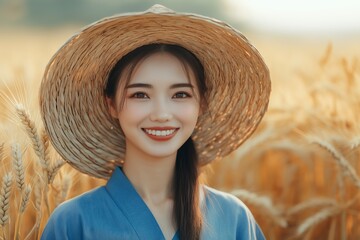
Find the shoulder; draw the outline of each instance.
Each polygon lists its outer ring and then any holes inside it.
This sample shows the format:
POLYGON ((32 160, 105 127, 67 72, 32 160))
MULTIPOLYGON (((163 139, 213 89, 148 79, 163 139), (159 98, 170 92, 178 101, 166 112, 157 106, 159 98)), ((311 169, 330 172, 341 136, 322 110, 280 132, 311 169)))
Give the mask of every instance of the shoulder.
POLYGON ((251 216, 251 213, 247 206, 239 199, 233 195, 229 193, 217 190, 213 188, 206 186, 204 186, 205 197, 207 206, 208 208, 211 204, 211 207, 216 207, 216 206, 222 209, 222 211, 229 211, 233 213, 234 214, 246 214, 244 215, 250 214, 251 216))
POLYGON ((97 208, 96 206, 104 203, 107 194, 104 187, 100 187, 66 201, 61 204, 55 208, 50 217, 43 232, 41 239, 43 240, 48 239, 67 239, 67 235, 75 235, 79 236, 83 232, 83 228, 87 223, 84 222, 94 218, 90 216, 93 215, 97 208))
MULTIPOLYGON (((217 232, 221 232, 221 236, 222 238, 225 231, 228 234, 227 239, 265 239, 261 230, 248 207, 239 199, 232 194, 220 191, 204 185, 205 201, 206 205, 204 211, 205 220, 209 229, 213 236, 216 236, 217 232)), ((209 239, 213 239, 210 236, 209 239)))
POLYGON ((54 210, 51 217, 56 217, 61 218, 65 217, 67 218, 72 217, 76 215, 82 215, 85 210, 87 214, 91 206, 91 208, 93 208, 102 203, 107 197, 107 193, 104 187, 100 187, 87 192, 86 192, 62 203, 54 210))

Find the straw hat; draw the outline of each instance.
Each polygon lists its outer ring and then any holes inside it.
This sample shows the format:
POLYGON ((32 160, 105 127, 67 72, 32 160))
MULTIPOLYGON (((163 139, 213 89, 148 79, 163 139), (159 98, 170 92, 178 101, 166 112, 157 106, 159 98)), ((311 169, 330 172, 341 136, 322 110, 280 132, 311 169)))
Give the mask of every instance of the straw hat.
POLYGON ((270 79, 268 69, 259 53, 242 34, 227 24, 215 19, 187 13, 177 13, 160 5, 156 5, 144 12, 119 15, 103 19, 88 26, 68 40, 56 53, 47 65, 40 90, 40 98, 41 112, 44 125, 54 147, 67 162, 81 172, 100 178, 108 178, 116 165, 120 165, 125 152, 125 139, 118 123, 109 115, 103 93, 110 70, 121 57, 140 46, 152 43, 166 43, 179 45, 193 52, 203 64, 208 91, 206 97, 209 104, 206 112, 200 116, 193 134, 193 139, 202 164, 206 164, 213 160, 224 157, 236 149, 248 138, 258 125, 267 108, 270 92, 270 79))

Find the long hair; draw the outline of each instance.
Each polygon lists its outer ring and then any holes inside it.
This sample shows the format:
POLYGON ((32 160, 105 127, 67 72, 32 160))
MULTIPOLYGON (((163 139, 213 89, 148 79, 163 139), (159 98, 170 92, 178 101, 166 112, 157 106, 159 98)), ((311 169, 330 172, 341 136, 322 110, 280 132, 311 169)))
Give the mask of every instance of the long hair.
MULTIPOLYGON (((202 223, 202 217, 200 208, 199 181, 199 164, 198 155, 196 151, 194 143, 190 137, 179 149, 177 153, 173 186, 174 200, 174 207, 173 212, 180 236, 181 240, 196 240, 200 238, 202 223)), ((114 99, 117 91, 120 79, 123 79, 121 84, 125 86, 128 84, 135 69, 144 59, 156 53, 165 52, 175 56, 183 65, 189 77, 189 70, 194 74, 200 97, 200 106, 202 107, 207 105, 205 98, 206 87, 204 70, 202 65, 198 58, 192 53, 181 46, 169 44, 150 44, 139 47, 123 57, 115 64, 109 75, 106 87, 103 91, 107 97, 114 99)), ((124 101, 123 96, 120 104, 123 105, 124 101)))
POLYGON ((198 156, 193 142, 191 138, 189 138, 178 151, 177 155, 175 171, 175 186, 174 191, 175 198, 174 211, 178 226, 179 227, 180 239, 200 239, 200 235, 202 224, 202 217, 200 209, 199 188, 199 169, 198 156))

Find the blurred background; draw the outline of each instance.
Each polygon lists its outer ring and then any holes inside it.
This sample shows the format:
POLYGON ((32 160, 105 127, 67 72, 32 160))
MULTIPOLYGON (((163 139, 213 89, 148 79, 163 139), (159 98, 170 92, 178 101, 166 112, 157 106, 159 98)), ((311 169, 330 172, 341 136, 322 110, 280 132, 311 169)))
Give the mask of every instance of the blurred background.
POLYGON ((270 33, 280 33, 300 35, 304 34, 327 35, 333 36, 342 34, 349 35, 358 34, 360 27, 360 5, 359 1, 353 0, 317 0, 313 1, 309 0, 299 1, 273 0, 275 1, 257 0, 250 1, 242 0, 201 0, 191 1, 187 0, 179 2, 175 0, 159 1, 153 1, 125 0, 121 1, 111 0, 95 1, 97 0, 78 0, 74 1, 66 0, 61 1, 57 0, 0 0, 1 13, 0 20, 2 27, 57 27, 67 25, 82 25, 90 23, 104 17, 124 12, 135 11, 142 11, 157 3, 165 5, 177 11, 186 12, 193 12, 214 17, 220 19, 224 20, 256 30, 264 31, 270 33))
POLYGON ((246 203, 254 214, 268 239, 360 239, 360 190, 360 131, 359 127, 360 113, 360 0, 307 0, 297 1, 275 0, 182 0, 155 1, 125 0, 0 0, 0 179, 1 183, 0 208, 8 210, 0 212, 0 235, 5 239, 16 235, 21 239, 37 239, 51 211, 63 201, 104 183, 104 181, 91 178, 78 173, 64 163, 52 148, 42 130, 38 104, 38 90, 44 69, 50 58, 63 43, 83 27, 104 17, 131 11, 143 11, 157 3, 179 12, 190 12, 208 16, 222 20, 239 29, 262 54, 270 70, 272 81, 272 93, 268 112, 252 137, 230 156, 204 169, 204 177, 209 185, 234 194, 246 203), (48 156, 48 164, 40 159, 36 151, 36 139, 40 140, 48 156))

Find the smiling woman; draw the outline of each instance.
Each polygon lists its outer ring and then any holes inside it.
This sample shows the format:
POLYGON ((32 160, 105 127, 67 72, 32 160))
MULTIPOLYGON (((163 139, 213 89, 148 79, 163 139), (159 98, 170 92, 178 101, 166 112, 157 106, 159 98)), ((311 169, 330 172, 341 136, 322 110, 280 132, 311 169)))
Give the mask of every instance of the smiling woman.
POLYGON ((228 154, 237 148, 255 129, 267 108, 270 90, 269 72, 259 53, 240 33, 226 25, 205 17, 185 14, 178 14, 161 6, 155 6, 144 13, 126 14, 99 21, 68 41, 55 55, 47 66, 41 88, 41 108, 44 124, 55 148, 71 165, 80 171, 95 177, 108 178, 107 184, 61 204, 51 215, 41 239, 180 239, 184 240, 211 239, 264 239, 263 234, 248 208, 238 199, 227 193, 218 191, 200 183, 201 166, 228 154), (219 47, 206 44, 222 31, 224 37, 220 38, 219 47))
MULTIPOLYGON (((204 77, 197 78, 193 76, 203 76, 203 69, 194 66, 201 66, 196 57, 185 49, 175 45, 153 44, 143 46, 130 53, 131 57, 125 55, 111 72, 106 91, 118 87, 115 95, 107 95, 107 100, 112 117, 118 119, 125 136, 126 148, 122 169, 124 173, 130 180, 154 215, 166 239, 171 239, 177 229, 172 217, 173 206, 180 211, 175 211, 177 223, 183 219, 182 213, 188 214, 188 209, 183 209, 179 201, 183 201, 190 206, 199 201, 197 196, 182 194, 174 196, 172 181, 172 174, 176 159, 178 149, 189 139, 195 127, 200 111, 200 99, 204 99, 204 88, 200 93, 199 88, 204 77), (155 197, 149 189, 165 189, 165 191, 159 191, 155 197), (157 203, 165 200, 169 203, 164 205, 157 203), (158 181, 154 178, 161 169, 158 181), (190 65, 191 62, 197 62, 197 65, 190 65), (122 80, 129 85, 121 84, 122 80), (134 72, 126 72, 130 69, 134 72), (124 59, 128 60, 123 64, 124 59), (119 66, 124 67, 118 70, 119 66), (117 79, 111 82, 112 78, 117 79), (113 74, 118 72, 118 76, 113 74)), ((189 182, 188 186, 198 189, 198 180, 189 178, 186 173, 183 174, 184 182, 189 182)), ((200 226, 200 220, 199 215, 187 221, 189 225, 200 226)), ((196 158, 192 163, 197 163, 196 158)))

